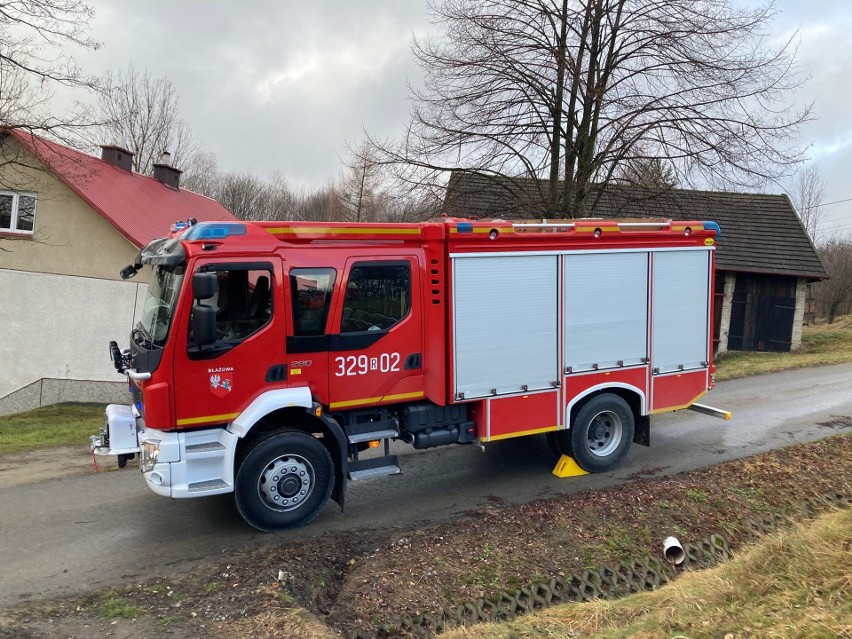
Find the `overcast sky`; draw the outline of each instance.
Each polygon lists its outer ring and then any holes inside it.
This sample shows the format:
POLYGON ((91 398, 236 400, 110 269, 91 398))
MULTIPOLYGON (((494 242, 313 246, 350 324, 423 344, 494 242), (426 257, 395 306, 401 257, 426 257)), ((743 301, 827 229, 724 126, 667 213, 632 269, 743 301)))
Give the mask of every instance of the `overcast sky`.
MULTIPOLYGON (((201 148, 214 154, 222 169, 249 171, 265 177, 277 171, 295 186, 314 187, 336 175, 345 141, 359 142, 364 128, 380 136, 393 136, 403 131, 408 115, 406 80, 417 83, 421 75, 410 54, 411 34, 424 35, 430 28, 425 0, 330 0, 214 2, 203 0, 89 0, 97 13, 92 24, 93 36, 105 44, 100 51, 74 55, 86 72, 98 74, 134 63, 139 70, 149 69, 153 75, 169 77, 181 97, 181 113, 199 139, 201 148)), ((816 120, 805 127, 801 135, 827 184, 825 202, 852 199, 852 13, 852 2, 832 0, 777 0, 780 15, 772 27, 779 39, 800 31, 799 65, 811 77, 800 101, 814 100, 816 120)), ((840 232, 852 237, 852 205, 851 201, 825 206, 824 232, 840 232)), ((780 194, 782 185, 765 189, 780 194)))

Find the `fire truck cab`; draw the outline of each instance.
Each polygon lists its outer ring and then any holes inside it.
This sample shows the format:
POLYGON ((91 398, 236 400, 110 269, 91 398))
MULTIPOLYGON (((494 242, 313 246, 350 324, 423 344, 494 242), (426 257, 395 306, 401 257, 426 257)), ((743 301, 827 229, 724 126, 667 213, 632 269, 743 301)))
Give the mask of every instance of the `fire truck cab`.
POLYGON ((622 460, 632 443, 649 444, 649 415, 689 407, 712 387, 712 291, 714 250, 719 229, 713 222, 568 220, 521 223, 450 219, 414 224, 371 224, 268 222, 190 224, 145 247, 123 277, 149 265, 155 268, 140 322, 133 329, 128 350, 110 344, 116 369, 129 378, 134 405, 107 407, 107 425, 92 441, 95 454, 120 454, 120 462, 137 452, 147 486, 160 495, 181 498, 234 492, 238 512, 251 525, 266 532, 303 525, 315 518, 331 498, 343 506, 346 481, 401 472, 389 442, 397 439, 419 449, 451 444, 481 443, 546 432, 553 447, 590 472, 608 471, 622 460))

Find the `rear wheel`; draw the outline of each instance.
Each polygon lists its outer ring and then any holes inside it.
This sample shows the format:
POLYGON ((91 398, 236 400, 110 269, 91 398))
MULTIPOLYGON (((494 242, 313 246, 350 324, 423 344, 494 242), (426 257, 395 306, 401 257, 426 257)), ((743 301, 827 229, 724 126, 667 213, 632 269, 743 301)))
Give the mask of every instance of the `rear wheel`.
POLYGON ((605 393, 589 399, 579 410, 569 430, 558 432, 560 449, 566 454, 572 456, 580 467, 589 472, 593 473, 609 471, 616 467, 628 453, 635 432, 635 420, 631 409, 624 399, 611 393, 605 393))
POLYGON ((307 433, 292 431, 284 431, 259 440, 245 454, 237 472, 234 493, 238 511, 246 522, 257 529, 268 532, 303 526, 313 520, 324 508, 329 498, 334 482, 334 469, 332 460, 327 450, 318 439, 307 433))
MULTIPOLYGON (((557 431, 551 431, 546 433, 546 442, 549 449, 553 454, 554 456, 558 457, 564 452, 563 447, 560 441, 559 432, 557 431)), ((571 454, 569 452, 565 454, 571 454)))

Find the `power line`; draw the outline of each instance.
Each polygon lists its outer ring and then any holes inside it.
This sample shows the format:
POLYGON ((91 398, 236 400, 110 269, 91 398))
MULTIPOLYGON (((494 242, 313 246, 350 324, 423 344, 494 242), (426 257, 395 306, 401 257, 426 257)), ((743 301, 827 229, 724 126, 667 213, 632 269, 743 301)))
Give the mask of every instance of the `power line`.
POLYGON ((831 228, 835 229, 848 227, 852 228, 852 220, 835 220, 837 221, 826 220, 823 224, 819 224, 825 228, 831 228))
POLYGON ((817 208, 834 204, 849 202, 852 202, 852 198, 846 198, 848 199, 844 199, 831 202, 816 204, 809 208, 817 208))
POLYGON ((840 228, 850 226, 852 226, 852 219, 822 219, 819 221, 824 227, 836 228, 840 228))
MULTIPOLYGON (((815 204, 807 208, 818 208, 835 204, 850 202, 852 202, 852 198, 848 198, 830 202, 815 204)), ((786 189, 782 183, 772 178, 772 182, 777 186, 787 195, 791 202, 795 200, 795 197, 786 189)))

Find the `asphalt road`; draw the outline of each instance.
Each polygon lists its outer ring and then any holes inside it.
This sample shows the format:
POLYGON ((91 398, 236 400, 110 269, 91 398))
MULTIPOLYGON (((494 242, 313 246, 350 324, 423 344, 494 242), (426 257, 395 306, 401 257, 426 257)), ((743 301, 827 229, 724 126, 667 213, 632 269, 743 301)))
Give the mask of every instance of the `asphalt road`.
POLYGON ((651 430, 652 448, 634 447, 623 465, 615 472, 561 480, 551 474, 553 461, 542 436, 489 444, 484 452, 473 446, 414 451, 400 459, 404 474, 349 484, 345 514, 332 502, 314 523, 300 530, 274 534, 257 533, 242 523, 227 496, 188 500, 169 500, 150 493, 136 469, 45 481, 0 489, 0 606, 81 593, 91 589, 189 570, 196 562, 264 544, 280 544, 342 530, 386 528, 439 521, 481 506, 492 496, 514 503, 622 483, 639 473, 660 475, 681 472, 799 442, 821 439, 838 431, 819 422, 829 422, 833 416, 852 416, 852 364, 784 372, 722 383, 703 402, 733 411, 734 417, 728 422, 686 411, 655 417, 651 430))

